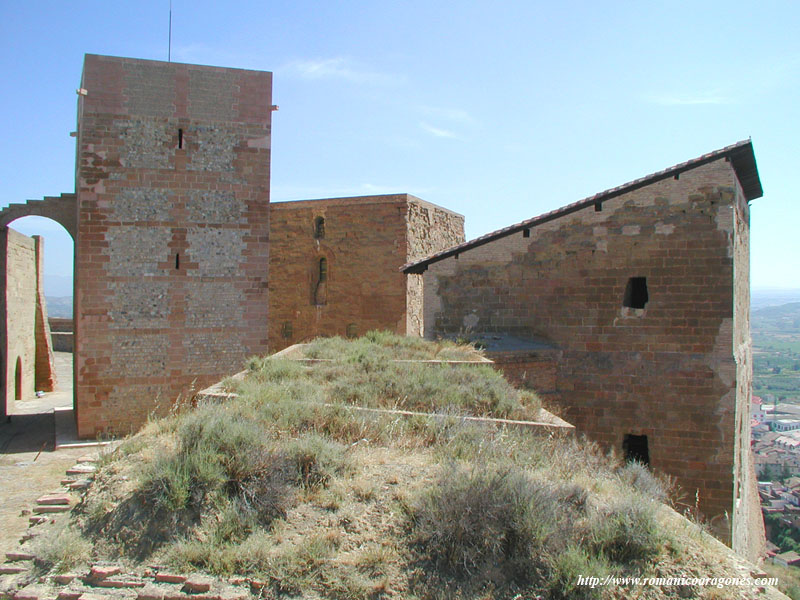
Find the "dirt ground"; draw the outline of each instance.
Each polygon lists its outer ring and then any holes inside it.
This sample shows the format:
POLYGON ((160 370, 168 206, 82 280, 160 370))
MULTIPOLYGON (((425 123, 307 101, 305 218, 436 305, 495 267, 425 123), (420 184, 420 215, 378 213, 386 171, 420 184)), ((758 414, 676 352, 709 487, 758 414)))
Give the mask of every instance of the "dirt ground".
POLYGON ((32 398, 16 402, 11 411, 11 421, 0 423, 0 563, 6 553, 16 547, 20 538, 28 527, 28 515, 22 515, 23 509, 31 510, 39 496, 58 490, 66 469, 73 465, 78 457, 97 452, 97 448, 78 447, 55 450, 56 440, 55 408, 72 406, 72 353, 56 352, 55 357, 58 386, 55 392, 45 394, 42 398, 32 398))

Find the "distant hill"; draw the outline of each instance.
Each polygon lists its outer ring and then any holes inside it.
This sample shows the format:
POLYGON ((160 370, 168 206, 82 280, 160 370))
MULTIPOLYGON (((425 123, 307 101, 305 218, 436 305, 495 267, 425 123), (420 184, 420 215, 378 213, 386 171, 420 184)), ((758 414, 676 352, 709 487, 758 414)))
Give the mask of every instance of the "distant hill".
POLYGON ((771 306, 754 310, 751 312, 751 328, 754 334, 774 333, 789 334, 793 333, 800 334, 800 302, 792 302, 778 306, 771 306))
POLYGON ((761 289, 751 289, 751 310, 754 311, 766 307, 783 305, 789 303, 800 302, 800 289, 761 289))
POLYGON ((68 296, 54 297, 46 296, 47 308, 48 317, 72 318, 73 314, 73 296, 68 296))

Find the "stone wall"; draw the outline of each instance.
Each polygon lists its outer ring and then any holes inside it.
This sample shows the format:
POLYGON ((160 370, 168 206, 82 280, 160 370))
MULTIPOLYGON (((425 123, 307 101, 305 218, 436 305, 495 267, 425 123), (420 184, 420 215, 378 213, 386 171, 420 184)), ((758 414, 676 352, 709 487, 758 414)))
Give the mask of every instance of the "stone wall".
POLYGON ((766 536, 758 491, 754 457, 751 448, 752 354, 752 343, 750 333, 750 280, 749 253, 750 231, 749 206, 740 186, 736 181, 736 194, 733 206, 733 351, 737 367, 736 376, 734 458, 733 486, 734 492, 732 547, 741 554, 756 562, 766 554, 766 536))
POLYGON ((3 325, 2 369, 3 373, 3 416, 10 413, 16 400, 27 400, 33 397, 35 390, 35 374, 36 352, 35 336, 36 314, 36 241, 12 229, 2 228, 0 232, 5 263, 3 273, 3 300, 5 307, 5 321, 3 325))
POLYGON ((69 318, 57 318, 51 317, 48 319, 50 328, 52 345, 53 351, 72 353, 74 348, 74 333, 73 319, 69 318))
POLYGON ((34 334, 36 356, 35 369, 35 387, 37 391, 50 392, 54 391, 56 386, 56 377, 52 343, 44 291, 44 240, 39 236, 33 236, 35 247, 35 290, 36 294, 35 305, 35 319, 34 334))
MULTIPOLYGON (((412 197, 413 201, 408 202, 407 221, 407 261, 411 262, 458 244, 464 242, 464 216, 412 197)), ((407 275, 406 286, 406 334, 420 336, 424 333, 423 316, 423 285, 421 275, 407 275)))
POLYGON ((106 432, 124 433, 140 426, 151 412, 164 413, 178 399, 239 368, 247 355, 267 351, 271 73, 87 55, 81 86, 87 93, 79 99, 78 161, 78 229, 76 257, 76 405, 79 436, 90 437, 106 432))
MULTIPOLYGON (((744 389, 747 375, 739 374, 737 360, 747 361, 747 350, 734 348, 734 209, 738 182, 729 162, 721 159, 604 201, 599 209, 590 207, 503 237, 432 264, 424 274, 426 336, 501 332, 524 338, 546 339, 561 351, 555 376, 562 417, 596 440, 621 453, 627 436, 646 436, 650 465, 676 477, 689 505, 697 502, 725 537, 730 533, 726 519, 734 507, 734 447, 736 442, 737 378, 744 389)), ((741 253, 746 253, 746 240, 740 235, 741 253)), ((745 405, 745 389, 737 404, 745 405)), ((525 371, 517 361, 514 371, 525 371)))

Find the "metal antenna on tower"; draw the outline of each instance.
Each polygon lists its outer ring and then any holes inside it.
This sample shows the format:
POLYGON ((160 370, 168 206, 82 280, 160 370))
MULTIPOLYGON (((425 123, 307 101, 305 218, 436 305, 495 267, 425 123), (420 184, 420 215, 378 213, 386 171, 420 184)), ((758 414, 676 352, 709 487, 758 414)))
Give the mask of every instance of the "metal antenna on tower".
POLYGON ((172 0, 170 0, 169 7, 169 23, 168 46, 168 62, 171 62, 171 32, 172 10, 172 0))

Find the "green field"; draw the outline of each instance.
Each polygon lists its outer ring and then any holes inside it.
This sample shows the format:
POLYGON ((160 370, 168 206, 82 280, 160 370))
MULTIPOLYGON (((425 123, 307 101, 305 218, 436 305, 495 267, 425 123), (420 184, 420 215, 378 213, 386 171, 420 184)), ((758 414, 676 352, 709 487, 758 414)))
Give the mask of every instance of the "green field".
POLYGON ((754 353, 754 393, 759 396, 774 395, 781 401, 800 402, 800 301, 774 306, 754 310, 751 315, 751 329, 754 353))

